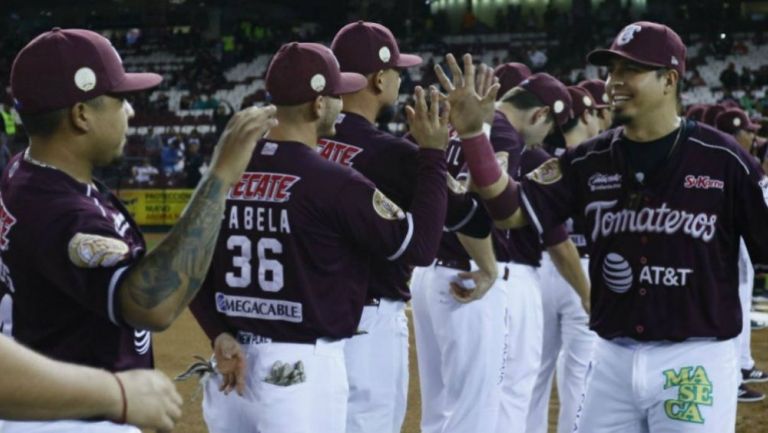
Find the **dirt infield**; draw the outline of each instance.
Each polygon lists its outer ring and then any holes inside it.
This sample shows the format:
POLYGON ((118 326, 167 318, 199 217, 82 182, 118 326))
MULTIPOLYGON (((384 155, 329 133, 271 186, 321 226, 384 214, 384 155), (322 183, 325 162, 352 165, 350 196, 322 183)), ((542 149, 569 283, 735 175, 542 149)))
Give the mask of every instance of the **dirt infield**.
MULTIPOLYGON (((192 355, 201 355, 207 358, 210 354, 210 344, 190 314, 186 311, 169 330, 154 337, 154 347, 157 367, 170 376, 174 376, 185 369, 193 360, 192 355)), ((185 400, 183 419, 174 431, 183 433, 207 433, 201 412, 201 397, 194 399, 196 383, 186 382, 178 385, 179 390, 185 400)), ((739 404, 737 420, 737 433, 759 433, 768 432, 768 402, 764 401, 759 403, 739 404)), ((420 399, 418 389, 418 381, 412 329, 411 330, 410 369, 411 373, 408 410, 402 433, 419 433, 420 399)), ((759 367, 768 368, 768 329, 753 332, 752 339, 753 355, 759 367)), ((555 400, 550 407, 550 433, 555 431, 551 420, 556 419, 557 403, 555 400)), ((768 384, 750 385, 763 392, 768 392, 768 384)), ((149 235, 148 239, 152 244, 159 239, 158 235, 149 235)))

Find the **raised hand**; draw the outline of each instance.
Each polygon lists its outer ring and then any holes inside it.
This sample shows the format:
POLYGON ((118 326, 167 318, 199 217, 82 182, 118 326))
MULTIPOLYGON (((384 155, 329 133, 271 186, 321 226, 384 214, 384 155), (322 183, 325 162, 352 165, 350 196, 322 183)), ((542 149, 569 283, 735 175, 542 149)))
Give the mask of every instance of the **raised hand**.
POLYGON ((414 93, 415 107, 406 106, 406 113, 410 131, 421 148, 444 150, 447 146, 448 142, 449 126, 448 126, 451 109, 448 103, 443 104, 442 114, 440 107, 440 95, 436 88, 430 86, 429 93, 429 105, 427 105, 425 93, 423 87, 417 86, 414 93))
POLYGON ((219 140, 214 152, 210 170, 229 185, 233 184, 239 180, 249 161, 257 143, 271 128, 277 125, 277 120, 275 116, 276 108, 271 105, 264 107, 251 107, 238 112, 229 121, 219 140))
MULTIPOLYGON (((447 93, 447 99, 452 107, 450 119, 451 123, 460 136, 468 136, 481 133, 485 119, 492 119, 496 96, 500 87, 498 83, 491 84, 481 95, 477 90, 477 82, 476 69, 472 61, 472 56, 468 54, 463 55, 464 69, 463 73, 453 54, 448 54, 445 58, 452 75, 452 80, 448 78, 440 65, 435 65, 435 72, 441 85, 447 93)), ((482 72, 481 82, 485 88, 488 70, 482 72)))

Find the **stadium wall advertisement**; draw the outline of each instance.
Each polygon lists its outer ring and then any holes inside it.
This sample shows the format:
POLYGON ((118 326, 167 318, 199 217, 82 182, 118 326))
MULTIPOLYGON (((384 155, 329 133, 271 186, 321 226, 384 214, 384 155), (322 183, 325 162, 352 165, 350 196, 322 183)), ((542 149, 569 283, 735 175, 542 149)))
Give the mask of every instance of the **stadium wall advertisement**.
POLYGON ((116 194, 139 225, 144 226, 162 226, 175 224, 179 218, 194 191, 193 189, 121 189, 116 194))

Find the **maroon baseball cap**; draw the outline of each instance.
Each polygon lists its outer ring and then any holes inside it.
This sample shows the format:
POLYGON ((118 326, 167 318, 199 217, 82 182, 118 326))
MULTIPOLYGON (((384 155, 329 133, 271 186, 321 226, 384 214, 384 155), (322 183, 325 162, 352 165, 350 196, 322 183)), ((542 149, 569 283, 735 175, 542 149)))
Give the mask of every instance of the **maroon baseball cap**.
POLYGON ((597 49, 588 54, 587 61, 595 66, 609 66, 611 58, 618 56, 648 66, 658 68, 667 68, 677 70, 681 77, 685 74, 686 48, 679 35, 670 28, 661 24, 645 21, 639 21, 625 27, 617 36, 609 49, 597 49))
POLYGON ((521 82, 532 75, 531 71, 525 64, 513 62, 510 62, 497 66, 494 71, 494 75, 499 79, 500 88, 497 95, 497 99, 501 98, 503 95, 511 89, 518 86, 521 82))
POLYGON ((738 108, 730 108, 717 115, 715 122, 717 129, 730 134, 734 134, 737 130, 742 129, 753 132, 759 131, 760 125, 752 123, 750 119, 744 111, 738 108))
POLYGON ((159 84, 162 80, 162 76, 152 73, 125 73, 121 59, 109 40, 100 34, 88 30, 55 28, 38 36, 26 45, 17 55, 11 68, 11 89, 16 109, 22 114, 34 114, 48 112, 64 108, 106 94, 120 94, 149 89, 159 84))
POLYGON ((591 80, 586 80, 581 82, 576 85, 588 91, 592 97, 594 102, 596 103, 595 108, 601 109, 610 107, 610 101, 606 91, 606 85, 605 81, 598 79, 591 80))
POLYGON ((530 92, 551 109, 557 125, 561 126, 567 122, 572 116, 572 102, 570 94, 564 84, 552 76, 546 73, 535 73, 520 83, 518 87, 530 92))
POLYGON ((354 72, 366 75, 380 70, 396 68, 403 68, 415 66, 422 64, 422 58, 416 55, 400 53, 397 41, 391 31, 386 27, 380 24, 371 22, 358 21, 348 24, 338 31, 331 44, 331 48, 340 64, 341 70, 348 72, 354 72))
POLYGON ((702 122, 703 122, 711 126, 716 127, 716 123, 715 123, 717 116, 721 113, 727 109, 720 104, 714 104, 716 105, 711 105, 706 108, 703 114, 702 118, 702 122))
POLYGON ((698 121, 703 121, 704 114, 709 106, 706 104, 692 104, 686 112, 686 117, 693 120, 698 121))
POLYGON ((591 109, 593 110, 597 108, 595 101, 591 94, 584 88, 577 86, 569 86, 567 89, 571 97, 572 103, 572 118, 578 117, 586 111, 591 109))
POLYGON ((277 105, 296 105, 314 100, 317 96, 337 96, 359 91, 367 85, 367 79, 358 73, 340 72, 339 63, 331 50, 323 45, 315 43, 306 43, 292 42, 282 46, 273 57, 268 68, 266 76, 266 89, 271 96, 273 103, 277 105))

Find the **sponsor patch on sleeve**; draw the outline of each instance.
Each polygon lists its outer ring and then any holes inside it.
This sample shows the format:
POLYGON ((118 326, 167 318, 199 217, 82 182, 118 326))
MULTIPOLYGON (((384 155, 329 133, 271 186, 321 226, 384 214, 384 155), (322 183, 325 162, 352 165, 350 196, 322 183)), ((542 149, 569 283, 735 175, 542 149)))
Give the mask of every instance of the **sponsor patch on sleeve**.
POLYGON ((405 214, 400 207, 393 202, 385 195, 377 189, 374 192, 372 200, 373 207, 377 214, 381 217, 388 220, 401 220, 405 218, 405 214))
POLYGON ((82 268, 111 267, 128 256, 129 248, 127 244, 121 240, 103 236, 82 233, 78 233, 73 236, 68 245, 68 252, 71 262, 75 265, 82 268))
POLYGON ((533 171, 526 175, 529 179, 543 185, 547 185, 552 184, 558 181, 562 178, 562 173, 559 160, 555 158, 551 158, 543 163, 533 171))

